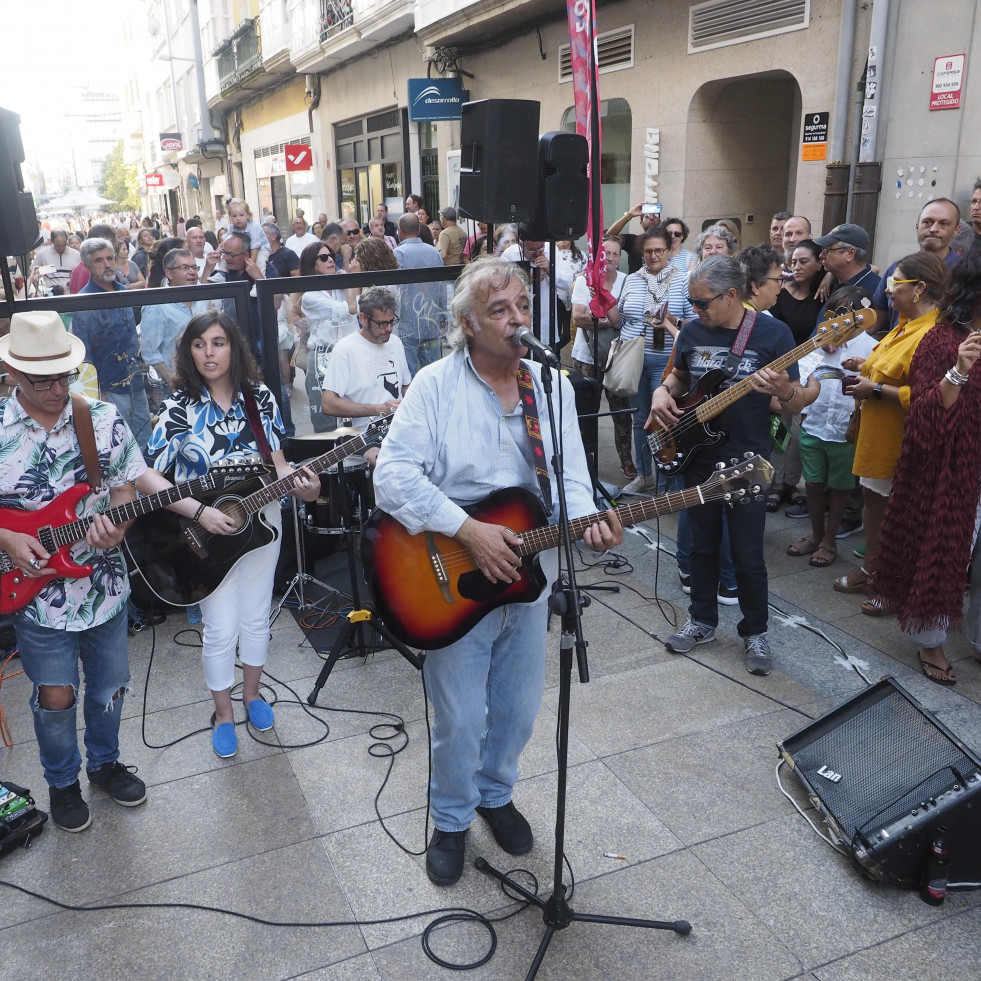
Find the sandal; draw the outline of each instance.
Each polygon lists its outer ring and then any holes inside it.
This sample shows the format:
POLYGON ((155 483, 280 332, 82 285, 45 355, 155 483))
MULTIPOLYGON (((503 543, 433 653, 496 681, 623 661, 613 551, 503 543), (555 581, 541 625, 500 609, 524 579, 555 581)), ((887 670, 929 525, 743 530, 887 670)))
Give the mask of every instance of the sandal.
POLYGON ((852 573, 835 579, 832 584, 834 589, 839 592, 846 593, 855 593, 864 592, 866 586, 869 580, 869 572, 863 565, 857 573, 852 573))
POLYGON ((773 513, 777 511, 783 501, 783 494, 780 490, 772 489, 766 494, 766 512, 773 513))
POLYGON ((944 687, 953 687, 956 683, 956 677, 953 666, 948 662, 947 667, 943 668, 924 658, 924 648, 918 648, 918 658, 921 670, 924 676, 933 682, 944 687))
POLYGON ((788 555, 799 557, 809 555, 817 551, 821 546, 820 541, 814 541, 810 536, 806 536, 798 542, 788 546, 786 551, 788 555))
POLYGON ((809 565, 818 568, 824 568, 830 565, 836 560, 838 552, 836 546, 829 546, 821 544, 809 560, 809 565))
POLYGON ((876 596, 873 596, 863 602, 861 606, 861 612, 866 615, 876 617, 890 616, 896 613, 896 608, 893 603, 882 599, 876 596))
POLYGON ((626 478, 631 479, 637 477, 638 475, 637 469, 632 460, 626 460, 621 462, 621 471, 626 478))
POLYGON ((808 500, 806 495, 796 490, 792 490, 789 495, 789 497, 785 494, 785 498, 791 505, 800 507, 808 504, 808 500))

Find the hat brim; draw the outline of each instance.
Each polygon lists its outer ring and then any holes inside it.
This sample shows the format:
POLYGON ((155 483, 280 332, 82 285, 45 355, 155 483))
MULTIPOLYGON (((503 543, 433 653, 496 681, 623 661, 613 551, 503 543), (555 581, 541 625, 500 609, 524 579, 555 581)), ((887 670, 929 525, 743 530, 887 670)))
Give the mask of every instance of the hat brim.
POLYGON ((840 242, 841 240, 833 235, 828 235, 812 239, 814 244, 824 248, 840 242))
POLYGON ((0 339, 0 360, 17 370, 33 374, 50 374, 73 371, 85 360, 86 352, 84 344, 81 339, 66 331, 65 335, 68 340, 69 352, 56 358, 41 360, 21 358, 10 353, 11 334, 7 334, 0 339))

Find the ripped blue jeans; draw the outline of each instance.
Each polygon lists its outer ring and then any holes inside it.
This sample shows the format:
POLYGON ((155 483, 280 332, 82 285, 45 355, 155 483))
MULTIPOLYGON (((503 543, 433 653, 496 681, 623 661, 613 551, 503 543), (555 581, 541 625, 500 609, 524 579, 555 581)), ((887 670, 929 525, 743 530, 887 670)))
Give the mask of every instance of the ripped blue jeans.
POLYGON ((76 632, 41 627, 20 616, 13 618, 22 666, 33 685, 30 701, 44 775, 49 786, 60 788, 71 785, 78 777, 81 765, 76 726, 76 703, 80 681, 79 666, 80 661, 85 679, 83 707, 87 769, 94 770, 119 758, 118 737, 125 690, 130 680, 127 646, 127 617, 125 607, 118 615, 100 625, 76 632), (39 704, 38 686, 71 686, 76 693, 76 699, 70 707, 62 710, 45 709, 39 704))

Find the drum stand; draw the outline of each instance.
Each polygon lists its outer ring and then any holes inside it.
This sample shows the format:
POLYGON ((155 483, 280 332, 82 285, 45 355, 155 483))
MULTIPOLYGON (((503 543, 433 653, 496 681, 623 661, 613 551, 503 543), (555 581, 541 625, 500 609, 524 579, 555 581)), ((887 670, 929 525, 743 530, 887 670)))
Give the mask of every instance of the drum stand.
POLYGON ((288 599, 296 589, 299 610, 308 610, 315 607, 316 603, 308 599, 304 590, 305 586, 313 584, 321 588, 327 593, 338 593, 340 592, 306 571, 306 563, 305 548, 300 524, 299 505, 297 498, 291 495, 297 559, 297 572, 291 580, 270 619, 270 627, 275 623, 288 599))
POLYGON ((366 643, 366 632, 369 627, 375 630, 386 642, 387 646, 400 654, 414 667, 421 670, 424 657, 409 650, 385 626, 373 611, 362 605, 357 575, 355 534, 351 514, 351 506, 344 473, 344 462, 340 461, 337 468, 343 517, 345 549, 347 556, 353 608, 346 616, 347 622, 336 640, 306 700, 310 706, 316 705, 319 695, 337 661, 349 651, 355 656, 366 657, 371 652, 366 643))

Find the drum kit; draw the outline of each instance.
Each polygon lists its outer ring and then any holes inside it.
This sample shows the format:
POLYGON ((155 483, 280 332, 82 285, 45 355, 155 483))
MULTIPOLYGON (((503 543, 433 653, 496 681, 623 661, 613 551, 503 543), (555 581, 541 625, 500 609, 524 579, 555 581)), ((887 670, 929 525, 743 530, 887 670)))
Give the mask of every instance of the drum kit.
MULTIPOLYGON (((305 535, 343 536, 352 578, 353 600, 359 605, 355 575, 356 537, 375 505, 369 464, 365 457, 353 454, 320 474, 321 494, 314 503, 305 503, 292 497, 297 563, 297 573, 290 582, 274 614, 274 620, 295 590, 300 610, 309 609, 315 605, 306 595, 305 587, 313 584, 329 592, 338 592, 307 571, 305 535)), ((302 466, 352 438, 361 435, 360 430, 350 426, 342 426, 332 431, 293 437, 284 445, 284 454, 289 462, 302 466)))

